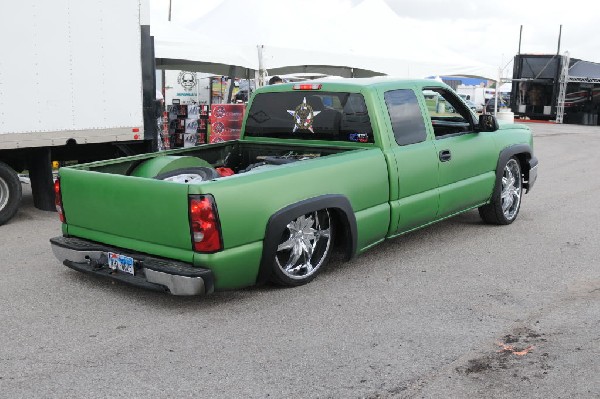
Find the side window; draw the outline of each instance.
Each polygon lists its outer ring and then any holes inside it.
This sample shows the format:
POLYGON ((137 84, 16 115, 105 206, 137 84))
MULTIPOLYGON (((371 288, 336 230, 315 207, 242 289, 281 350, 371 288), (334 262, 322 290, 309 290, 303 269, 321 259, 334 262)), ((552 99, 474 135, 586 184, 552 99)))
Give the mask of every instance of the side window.
POLYGON ((442 88, 437 87, 435 88, 424 88, 423 93, 427 108, 427 113, 430 118, 436 138, 440 138, 444 136, 464 133, 473 131, 473 119, 470 111, 457 96, 442 88))
POLYGON ((395 139, 398 145, 407 145, 425 141, 427 135, 423 117, 416 95, 412 90, 406 89, 387 91, 384 96, 390 118, 395 139))

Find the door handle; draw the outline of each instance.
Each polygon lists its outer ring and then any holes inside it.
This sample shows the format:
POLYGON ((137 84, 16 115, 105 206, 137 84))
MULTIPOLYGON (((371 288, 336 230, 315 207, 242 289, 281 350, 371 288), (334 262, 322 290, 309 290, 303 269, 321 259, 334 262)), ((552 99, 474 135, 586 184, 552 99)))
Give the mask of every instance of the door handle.
POLYGON ((439 158, 441 162, 446 162, 451 160, 451 154, 450 150, 443 150, 439 152, 439 158))

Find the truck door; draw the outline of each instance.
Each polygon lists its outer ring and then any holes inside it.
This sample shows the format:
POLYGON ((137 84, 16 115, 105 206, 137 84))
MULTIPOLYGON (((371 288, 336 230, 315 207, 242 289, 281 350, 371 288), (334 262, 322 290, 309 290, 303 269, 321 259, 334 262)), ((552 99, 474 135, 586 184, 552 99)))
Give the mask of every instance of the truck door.
POLYGON ((497 154, 493 140, 494 132, 475 132, 475 117, 462 101, 451 91, 439 87, 423 89, 427 113, 427 122, 435 137, 434 143, 437 154, 437 162, 439 166, 439 190, 440 198, 439 203, 438 218, 449 216, 456 213, 482 204, 488 200, 495 182, 495 171, 497 159, 497 154))
MULTIPOLYGON (((438 166, 436 148, 426 129, 425 120, 416 95, 412 89, 400 89, 383 92, 383 95, 389 117, 384 119, 391 134, 387 135, 390 140, 390 153, 395 162, 397 170, 397 190, 391 189, 391 205, 392 211, 389 235, 393 235, 413 229, 434 220, 438 210, 438 166)), ((390 170, 390 179, 395 178, 390 170)))

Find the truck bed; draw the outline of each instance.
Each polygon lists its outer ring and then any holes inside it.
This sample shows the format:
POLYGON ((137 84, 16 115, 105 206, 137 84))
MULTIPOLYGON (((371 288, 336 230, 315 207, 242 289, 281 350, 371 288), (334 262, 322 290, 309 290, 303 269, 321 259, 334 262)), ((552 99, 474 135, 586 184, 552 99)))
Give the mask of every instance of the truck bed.
MULTIPOLYGON (((63 229, 64 234, 210 268, 211 262, 223 256, 231 256, 237 251, 259 257, 268 220, 273 214, 291 204, 325 194, 340 194, 348 198, 356 215, 359 232, 358 250, 384 238, 389 224, 389 187, 387 167, 383 154, 379 148, 303 146, 248 142, 229 142, 181 150, 174 150, 161 154, 143 155, 64 168, 60 170, 63 203, 66 219, 63 229), (211 194, 214 198, 220 219, 224 251, 213 254, 200 254, 192 251, 188 210, 188 195, 211 194), (157 179, 172 163, 183 165, 185 170, 195 162, 205 168, 230 168, 235 174, 203 181, 179 182, 157 179), (149 163, 161 163, 158 167, 144 167, 149 163), (361 224, 361 219, 366 216, 370 225, 361 224)), ((244 259, 226 261, 233 268, 244 259)), ((247 278, 256 278, 254 269, 247 278)), ((224 281, 216 278, 216 288, 224 281)))

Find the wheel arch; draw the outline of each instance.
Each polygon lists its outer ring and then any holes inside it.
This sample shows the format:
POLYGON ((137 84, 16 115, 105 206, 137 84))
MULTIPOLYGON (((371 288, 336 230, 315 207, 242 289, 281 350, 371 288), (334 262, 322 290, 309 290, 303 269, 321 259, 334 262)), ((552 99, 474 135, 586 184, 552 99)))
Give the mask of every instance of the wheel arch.
MULTIPOLYGON (((516 157, 519 162, 519 166, 521 167, 521 171, 525 178, 525 181, 529 181, 529 173, 531 168, 535 166, 533 160, 537 165, 537 159, 533 156, 531 147, 527 144, 517 144, 505 148, 500 152, 496 170, 496 177, 499 178, 502 176, 504 166, 511 157, 516 157)), ((527 183, 524 183, 524 188, 529 188, 527 183)), ((499 189, 497 186, 495 190, 499 189)))
POLYGON ((275 212, 269 219, 266 226, 262 254, 259 271, 257 279, 257 283, 263 283, 268 280, 271 272, 271 263, 274 258, 281 235, 289 222, 304 214, 323 209, 328 209, 332 215, 334 221, 334 225, 341 226, 340 230, 346 259, 350 259, 356 254, 357 240, 357 228, 355 214, 349 201, 344 195, 329 194, 303 200, 299 202, 289 205, 275 212))

